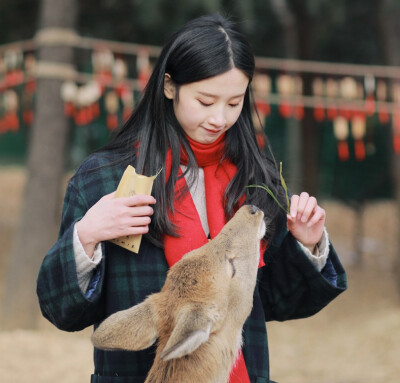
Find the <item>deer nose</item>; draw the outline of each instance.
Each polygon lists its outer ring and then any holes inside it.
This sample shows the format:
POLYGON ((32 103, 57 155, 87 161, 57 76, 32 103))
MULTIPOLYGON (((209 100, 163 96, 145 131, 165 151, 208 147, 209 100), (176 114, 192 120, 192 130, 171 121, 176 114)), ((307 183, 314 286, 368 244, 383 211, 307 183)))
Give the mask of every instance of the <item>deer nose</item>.
POLYGON ((257 212, 261 210, 257 207, 258 206, 252 205, 250 207, 250 213, 253 215, 257 213, 257 212))

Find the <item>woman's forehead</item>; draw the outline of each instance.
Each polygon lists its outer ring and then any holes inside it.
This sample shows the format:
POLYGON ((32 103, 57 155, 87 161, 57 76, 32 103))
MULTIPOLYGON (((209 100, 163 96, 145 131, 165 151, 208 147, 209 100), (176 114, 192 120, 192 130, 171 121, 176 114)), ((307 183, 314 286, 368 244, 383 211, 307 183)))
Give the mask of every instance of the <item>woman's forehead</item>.
POLYGON ((230 98, 241 97, 245 94, 247 87, 249 83, 249 79, 245 73, 235 68, 234 68, 224 73, 199 81, 184 85, 190 90, 206 97, 225 97, 229 96, 230 98))

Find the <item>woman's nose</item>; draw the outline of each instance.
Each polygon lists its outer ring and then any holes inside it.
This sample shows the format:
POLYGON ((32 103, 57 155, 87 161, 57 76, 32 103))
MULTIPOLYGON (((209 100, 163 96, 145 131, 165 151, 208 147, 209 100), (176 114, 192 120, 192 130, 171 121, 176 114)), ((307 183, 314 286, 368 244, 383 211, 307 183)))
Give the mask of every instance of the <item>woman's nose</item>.
POLYGON ((217 111, 209 117, 209 124, 217 127, 224 127, 222 126, 226 125, 226 119, 225 114, 223 110, 218 110, 220 111, 217 111))

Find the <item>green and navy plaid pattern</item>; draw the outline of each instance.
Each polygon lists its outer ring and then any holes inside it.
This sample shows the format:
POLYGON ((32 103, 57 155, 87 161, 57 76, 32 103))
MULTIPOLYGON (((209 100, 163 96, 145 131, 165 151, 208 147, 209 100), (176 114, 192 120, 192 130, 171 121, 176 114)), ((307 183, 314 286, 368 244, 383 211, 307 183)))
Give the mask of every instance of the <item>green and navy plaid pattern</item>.
MULTIPOLYGON (((110 164, 111 159, 102 154, 95 154, 83 163, 69 183, 65 197, 59 238, 44 259, 38 276, 37 291, 42 314, 57 327, 67 331, 77 331, 98 323, 111 314, 141 302, 149 295, 160 290, 165 280, 168 266, 162 249, 156 247, 143 238, 139 254, 135 254, 109 242, 102 243, 104 257, 97 269, 88 294, 81 293, 77 279, 73 248, 73 229, 75 222, 82 218, 86 211, 103 196, 115 190, 125 167, 110 164)), ((319 311, 346 288, 346 275, 332 246, 325 272, 319 273, 307 258, 286 228, 285 217, 282 217, 277 233, 265 254, 266 267, 259 269, 257 286, 254 295, 253 310, 244 327, 244 341, 243 352, 250 378, 252 383, 269 383, 269 365, 267 336, 265 322, 272 320, 284 320, 307 317, 319 311)), ((95 349, 94 356, 95 371, 91 379, 91 383, 143 383, 153 361, 155 352, 154 347, 139 352, 105 351, 95 349)))

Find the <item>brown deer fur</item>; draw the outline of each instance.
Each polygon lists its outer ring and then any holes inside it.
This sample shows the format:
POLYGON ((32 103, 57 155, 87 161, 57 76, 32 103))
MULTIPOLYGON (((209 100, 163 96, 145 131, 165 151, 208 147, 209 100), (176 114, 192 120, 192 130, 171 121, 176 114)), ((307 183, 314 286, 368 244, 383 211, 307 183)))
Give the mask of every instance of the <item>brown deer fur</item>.
POLYGON ((265 234, 264 214, 254 206, 247 205, 242 207, 224 227, 218 236, 200 248, 188 253, 169 270, 165 284, 161 292, 151 295, 142 303, 114 314, 102 322, 92 336, 93 346, 108 350, 139 350, 149 347, 158 339, 157 350, 153 365, 146 379, 146 383, 176 382, 183 383, 226 383, 240 347, 242 338, 242 327, 251 310, 260 254, 259 250, 260 240, 265 234))

